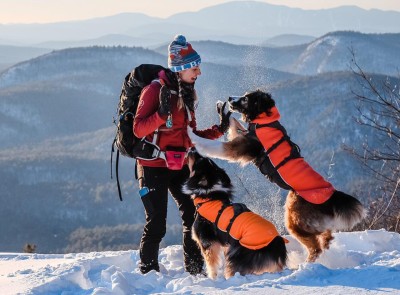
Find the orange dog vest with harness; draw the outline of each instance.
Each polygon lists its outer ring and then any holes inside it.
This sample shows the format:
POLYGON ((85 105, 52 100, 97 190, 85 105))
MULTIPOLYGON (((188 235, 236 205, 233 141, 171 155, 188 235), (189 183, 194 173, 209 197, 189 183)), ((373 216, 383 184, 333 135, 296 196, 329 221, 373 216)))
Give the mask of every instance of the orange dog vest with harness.
MULTIPOLYGON (((249 211, 245 205, 241 204, 230 204, 228 205, 219 200, 215 200, 196 198, 195 197, 194 202, 197 211, 202 217, 215 224, 215 225, 220 231, 228 233, 233 239, 238 240, 241 245, 249 249, 255 250, 260 249, 268 245, 273 239, 279 235, 275 227, 272 223, 253 212, 249 211), (234 210, 238 208, 240 210, 234 210)), ((286 243, 288 241, 284 239, 286 243)))
POLYGON ((283 188, 293 190, 310 203, 321 204, 327 201, 331 197, 335 190, 335 188, 310 166, 300 155, 300 151, 297 145, 291 141, 284 128, 278 121, 280 119, 280 115, 276 107, 272 107, 270 116, 264 113, 251 122, 249 126, 250 133, 255 130, 255 134, 265 149, 264 155, 259 159, 258 166, 262 172, 283 188))

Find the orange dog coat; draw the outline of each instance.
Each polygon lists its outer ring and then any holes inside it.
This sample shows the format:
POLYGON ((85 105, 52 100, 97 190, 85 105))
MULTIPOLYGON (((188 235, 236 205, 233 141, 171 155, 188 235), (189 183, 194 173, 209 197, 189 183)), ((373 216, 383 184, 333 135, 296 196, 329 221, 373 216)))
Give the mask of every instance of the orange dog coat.
POLYGON ((218 214, 223 205, 222 201, 206 199, 195 198, 194 201, 197 211, 201 216, 216 225, 218 229, 224 232, 228 232, 229 235, 236 240, 238 240, 241 245, 247 248, 254 250, 260 249, 268 245, 275 237, 280 236, 273 224, 255 213, 248 211, 240 213, 234 220, 229 231, 227 229, 232 218, 234 218, 234 209, 232 204, 227 206, 222 212, 218 220, 218 224, 215 224, 218 214))
MULTIPOLYGON (((320 204, 325 202, 331 197, 335 190, 331 183, 327 181, 318 173, 301 157, 291 159, 282 165, 279 164, 290 155, 293 148, 289 142, 286 140, 282 142, 267 155, 270 161, 274 167, 279 166, 277 170, 281 179, 303 198, 308 201, 315 204, 320 204)), ((281 129, 267 126, 256 128, 256 136, 267 151, 285 135, 281 129)), ((264 113, 251 122, 257 124, 268 124, 280 120, 280 114, 275 106, 271 110, 272 115, 268 116, 264 113)))

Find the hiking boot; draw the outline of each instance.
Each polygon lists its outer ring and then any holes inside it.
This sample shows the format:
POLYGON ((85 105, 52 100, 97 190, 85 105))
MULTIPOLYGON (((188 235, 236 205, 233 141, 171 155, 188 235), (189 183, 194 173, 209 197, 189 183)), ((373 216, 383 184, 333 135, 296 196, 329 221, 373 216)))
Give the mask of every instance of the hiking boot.
POLYGON ((151 271, 152 270, 156 270, 154 271, 160 272, 160 268, 158 262, 151 262, 151 263, 144 264, 146 263, 140 263, 139 269, 142 274, 145 274, 151 271))

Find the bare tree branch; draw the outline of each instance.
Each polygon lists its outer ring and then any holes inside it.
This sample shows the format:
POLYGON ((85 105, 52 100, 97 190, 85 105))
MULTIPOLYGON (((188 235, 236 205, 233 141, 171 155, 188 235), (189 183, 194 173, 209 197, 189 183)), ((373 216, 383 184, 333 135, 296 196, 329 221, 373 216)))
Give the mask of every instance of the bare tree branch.
POLYGON ((381 78, 377 75, 370 75, 363 71, 362 67, 358 64, 355 55, 354 50, 350 49, 352 55, 353 71, 359 84, 358 90, 352 91, 357 103, 356 107, 358 114, 356 121, 359 125, 369 131, 362 146, 354 147, 345 146, 345 149, 357 158, 375 177, 378 189, 377 192, 379 196, 371 201, 370 206, 370 218, 368 228, 379 228, 384 227, 389 230, 400 231, 400 191, 399 187, 400 181, 400 93, 399 89, 400 79, 392 77, 381 78))

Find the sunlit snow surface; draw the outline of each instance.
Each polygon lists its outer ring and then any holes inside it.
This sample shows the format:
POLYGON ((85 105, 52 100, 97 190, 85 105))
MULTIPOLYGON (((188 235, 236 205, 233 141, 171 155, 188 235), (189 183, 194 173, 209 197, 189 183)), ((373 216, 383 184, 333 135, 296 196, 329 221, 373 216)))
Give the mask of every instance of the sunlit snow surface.
POLYGON ((38 254, 0 253, 0 294, 255 294, 396 294, 400 294, 400 234, 382 230, 345 233, 337 233, 330 249, 322 255, 316 263, 304 263, 306 253, 299 243, 288 236, 289 265, 282 273, 242 276, 238 274, 227 280, 223 277, 222 267, 216 281, 200 276, 192 276, 183 271, 182 249, 180 245, 170 246, 160 250, 161 273, 151 272, 143 276, 138 270, 139 255, 137 250, 127 251, 83 253, 69 254, 38 254))

